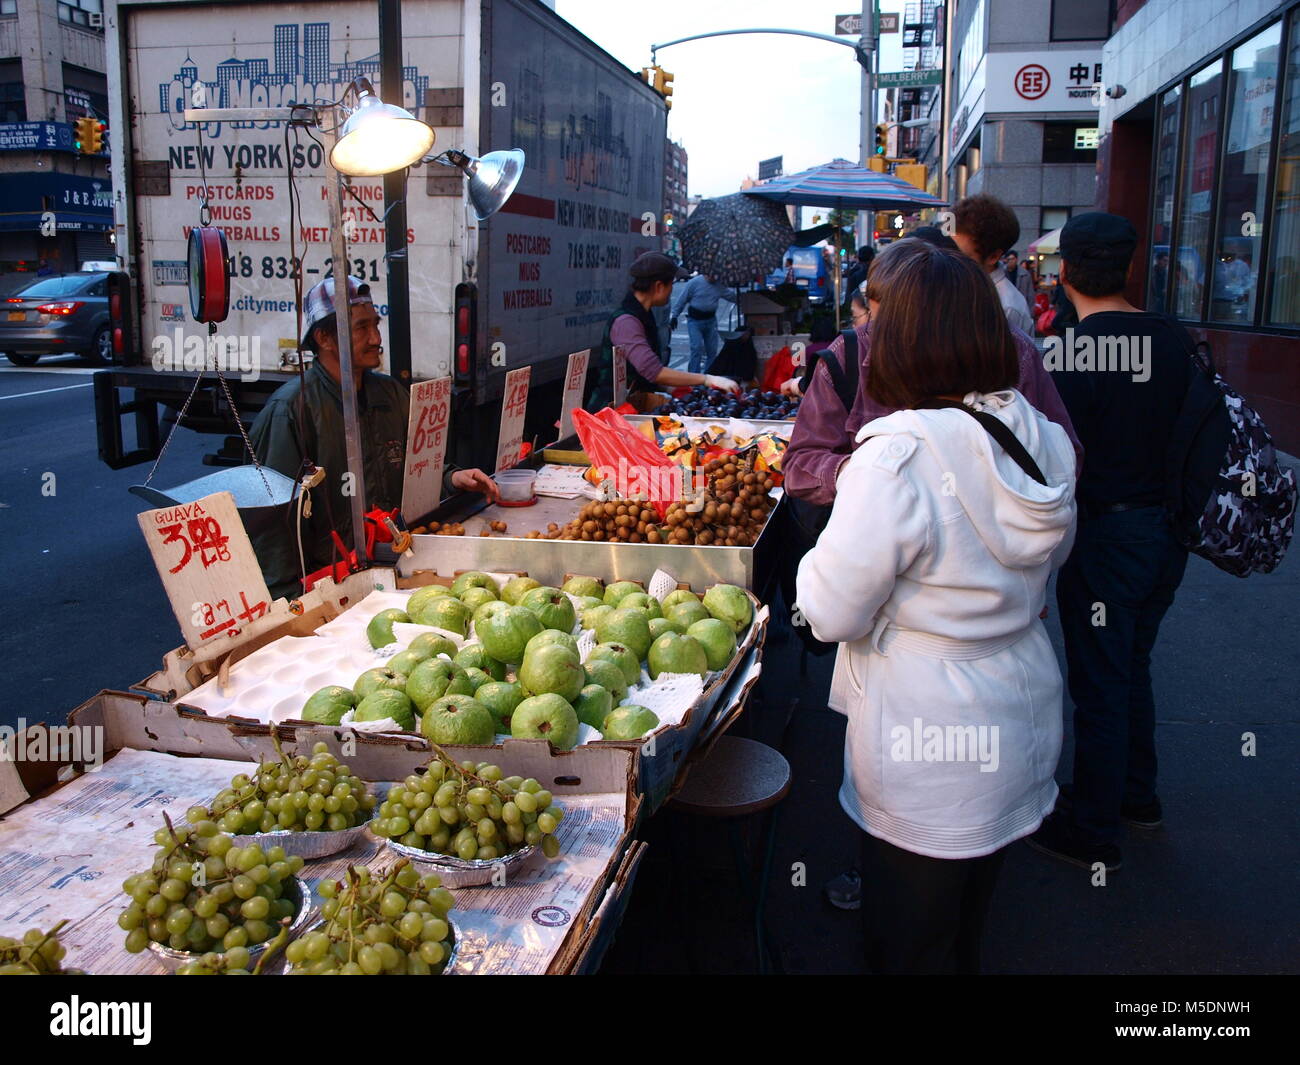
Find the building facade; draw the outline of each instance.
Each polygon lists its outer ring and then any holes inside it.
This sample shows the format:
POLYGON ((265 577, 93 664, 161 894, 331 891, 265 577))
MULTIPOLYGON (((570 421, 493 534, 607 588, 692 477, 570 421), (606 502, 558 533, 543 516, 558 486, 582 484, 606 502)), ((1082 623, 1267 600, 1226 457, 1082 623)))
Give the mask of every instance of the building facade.
MULTIPOLYGON (((92 155, 77 152, 73 129, 78 118, 106 119, 108 110, 101 0, 0 0, 0 275, 74 271, 86 260, 110 260, 116 255, 110 242, 113 218, 107 151, 92 155)), ((23 278, 9 277, 8 288, 23 278)))
MULTIPOLYGON (((1114 0, 955 0, 947 13, 945 159, 947 197, 954 202, 967 194, 989 193, 1011 205, 1020 222, 1021 236, 1017 249, 1023 256, 1030 242, 1060 227, 1072 214, 1091 209, 1095 201, 1098 116, 1104 70, 1102 49, 1114 22, 1114 0)), ((1040 273, 1055 274, 1059 265, 1054 255, 1039 262, 1040 273)))
POLYGON ((1210 346, 1220 372, 1260 410, 1281 448, 1300 454, 1300 166, 1300 2, 1292 0, 1120 0, 1115 34, 1105 46, 1106 94, 1102 105, 1098 206, 1131 218, 1142 237, 1128 295, 1138 305, 1174 314, 1210 346))
POLYGON ((688 176, 688 154, 682 144, 667 140, 665 144, 665 160, 663 185, 664 239, 663 245, 665 253, 680 259, 680 244, 677 234, 687 218, 688 212, 687 180, 688 176))

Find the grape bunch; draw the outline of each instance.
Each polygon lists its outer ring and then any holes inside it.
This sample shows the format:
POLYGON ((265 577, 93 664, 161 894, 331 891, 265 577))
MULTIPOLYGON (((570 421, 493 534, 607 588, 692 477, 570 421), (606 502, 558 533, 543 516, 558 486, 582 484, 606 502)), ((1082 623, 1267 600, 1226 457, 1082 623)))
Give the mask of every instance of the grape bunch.
POLYGON ((455 899, 434 874, 421 877, 405 858, 390 868, 373 873, 364 866, 348 868, 346 881, 322 881, 317 890, 324 899, 321 925, 290 943, 286 949, 290 975, 428 975, 440 972, 450 957, 452 933, 448 917, 455 899))
POLYGON ((193 953, 225 952, 229 968, 245 968, 249 949, 270 940, 281 923, 293 919, 299 899, 295 874, 303 867, 302 857, 286 855, 282 847, 236 847, 230 834, 222 833, 203 807, 194 807, 186 813, 190 825, 175 826, 164 813, 165 826, 154 835, 158 847, 150 870, 128 877, 121 886, 131 901, 118 917, 118 925, 126 934, 125 948, 130 953, 142 952, 151 941, 193 953))
POLYGON ((251 953, 247 947, 235 947, 224 953, 210 951, 187 962, 176 970, 176 975, 257 975, 289 939, 288 925, 282 925, 276 937, 267 944, 264 951, 254 965, 251 953))
POLYGON ((514 776, 504 778, 500 767, 486 763, 456 762, 434 744, 435 755, 422 774, 413 774, 391 789, 372 828, 376 834, 410 847, 469 860, 495 860, 527 845, 539 845, 549 858, 559 855, 559 842, 554 834, 565 813, 538 781, 514 776))
POLYGON ((297 831, 340 831, 369 820, 376 799, 367 791, 365 783, 337 760, 324 743, 316 743, 310 759, 300 755, 291 759, 283 753, 273 735, 280 761, 261 763, 253 775, 239 774, 213 800, 209 814, 220 830, 235 835, 282 830, 297 831))
POLYGON ((0 975, 84 975, 82 970, 61 967, 60 963, 67 950, 59 943, 58 934, 68 922, 63 921, 47 932, 31 929, 25 932, 21 940, 0 935, 0 975))

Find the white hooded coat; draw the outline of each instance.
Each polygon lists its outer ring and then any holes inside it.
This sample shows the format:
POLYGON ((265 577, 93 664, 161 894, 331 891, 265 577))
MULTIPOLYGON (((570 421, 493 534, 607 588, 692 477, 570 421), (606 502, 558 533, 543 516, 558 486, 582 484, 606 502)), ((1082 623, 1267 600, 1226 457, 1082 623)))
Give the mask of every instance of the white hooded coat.
POLYGON ((818 639, 842 644, 836 662, 830 705, 848 716, 841 806, 864 831, 917 854, 956 859, 989 854, 1036 829, 1058 794, 1053 777, 1062 737, 1062 683, 1058 664, 1041 620, 1048 576, 1068 555, 1074 536, 1075 453, 1064 430, 1036 411, 1016 390, 965 397, 966 405, 997 415, 1015 434, 1044 473, 1046 486, 1028 476, 975 418, 957 409, 899 411, 862 427, 858 447, 838 477, 836 501, 829 523, 799 567, 797 605, 818 639))

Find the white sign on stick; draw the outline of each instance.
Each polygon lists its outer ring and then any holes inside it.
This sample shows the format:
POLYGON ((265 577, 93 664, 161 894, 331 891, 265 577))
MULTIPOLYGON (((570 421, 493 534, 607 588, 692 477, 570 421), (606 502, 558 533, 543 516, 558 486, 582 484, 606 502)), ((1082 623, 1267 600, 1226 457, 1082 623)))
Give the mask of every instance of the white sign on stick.
POLYGON ((440 500, 447 443, 450 405, 451 377, 446 377, 412 384, 402 501, 402 513, 408 520, 417 521, 433 510, 440 500))
POLYGON ((614 347, 612 354, 612 364, 613 382, 611 406, 616 407, 622 403, 626 397, 628 388, 627 365, 625 351, 620 347, 614 347))
POLYGON ((582 407, 589 361, 591 350, 587 349, 583 351, 573 353, 569 356, 561 407, 558 436, 561 441, 575 432, 572 416, 573 409, 582 407))
POLYGON ((189 503, 147 511, 137 518, 187 644, 192 650, 238 634, 244 626, 267 614, 271 598, 246 531, 230 492, 218 492, 189 503))
POLYGON ((527 366, 508 372, 504 387, 495 471, 513 468, 519 462, 530 381, 531 368, 527 366))

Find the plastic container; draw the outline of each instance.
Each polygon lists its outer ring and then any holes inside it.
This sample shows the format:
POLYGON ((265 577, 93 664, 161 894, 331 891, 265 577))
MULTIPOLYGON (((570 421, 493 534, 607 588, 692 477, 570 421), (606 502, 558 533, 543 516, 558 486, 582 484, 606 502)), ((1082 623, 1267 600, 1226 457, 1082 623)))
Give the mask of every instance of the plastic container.
POLYGON ((527 503, 535 498, 534 488, 536 479, 536 471, 527 469, 512 469, 497 472, 495 478, 501 493, 502 501, 510 503, 527 503))

